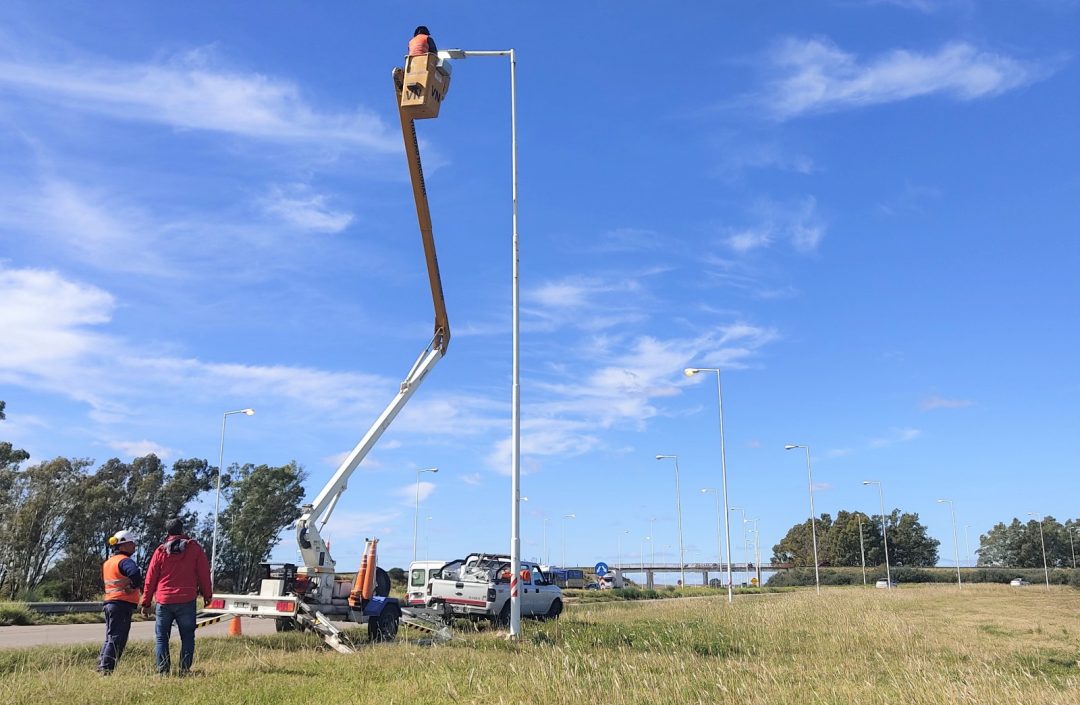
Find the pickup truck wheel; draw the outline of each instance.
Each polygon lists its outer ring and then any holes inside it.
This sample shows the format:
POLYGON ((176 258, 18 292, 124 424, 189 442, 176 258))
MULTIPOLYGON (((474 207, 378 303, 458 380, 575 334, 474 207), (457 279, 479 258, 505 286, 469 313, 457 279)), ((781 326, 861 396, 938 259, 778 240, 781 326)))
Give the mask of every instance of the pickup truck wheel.
POLYGON ((563 609, 563 604, 560 598, 556 598, 551 604, 545 618, 551 619, 555 619, 559 617, 563 609))
POLYGON ((296 621, 291 618, 285 617, 279 617, 275 619, 275 628, 276 632, 283 632, 296 631, 298 628, 296 621))
POLYGON ((386 605, 379 616, 370 618, 368 624, 369 637, 371 641, 376 643, 383 642, 388 642, 396 640, 401 615, 400 610, 396 605, 386 605))
POLYGON ((509 626, 511 617, 510 618, 511 608, 510 602, 508 599, 494 621, 496 627, 505 627, 509 626))

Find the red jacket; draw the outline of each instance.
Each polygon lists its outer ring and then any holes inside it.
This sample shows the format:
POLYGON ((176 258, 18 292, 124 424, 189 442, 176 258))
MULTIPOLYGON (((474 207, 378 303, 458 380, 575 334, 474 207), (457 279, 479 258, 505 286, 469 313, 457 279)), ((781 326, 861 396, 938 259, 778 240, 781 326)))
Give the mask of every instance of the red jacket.
POLYGON ((205 553, 199 544, 185 535, 170 535, 152 554, 144 584, 142 605, 148 606, 153 598, 158 604, 176 604, 194 601, 200 593, 207 602, 213 596, 209 562, 205 553))

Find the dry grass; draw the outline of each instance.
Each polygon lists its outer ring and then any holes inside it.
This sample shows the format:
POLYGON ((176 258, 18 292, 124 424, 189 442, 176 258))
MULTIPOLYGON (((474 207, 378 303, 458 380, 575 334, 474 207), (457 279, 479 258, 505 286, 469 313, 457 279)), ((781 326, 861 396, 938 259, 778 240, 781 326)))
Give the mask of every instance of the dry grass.
POLYGON ((0 651, 0 702, 29 703, 358 703, 583 703, 599 699, 613 703, 1077 703, 1080 682, 1080 591, 1058 588, 1049 593, 1037 587, 970 586, 961 593, 942 585, 893 591, 841 589, 743 597, 730 607, 722 598, 608 603, 575 606, 557 623, 526 623, 522 642, 510 643, 489 630, 468 634, 446 646, 428 647, 410 643, 364 649, 352 657, 318 651, 310 637, 294 634, 242 640, 209 639, 200 641, 196 677, 183 680, 152 677, 149 643, 133 644, 116 676, 104 680, 92 674, 97 646, 0 651))

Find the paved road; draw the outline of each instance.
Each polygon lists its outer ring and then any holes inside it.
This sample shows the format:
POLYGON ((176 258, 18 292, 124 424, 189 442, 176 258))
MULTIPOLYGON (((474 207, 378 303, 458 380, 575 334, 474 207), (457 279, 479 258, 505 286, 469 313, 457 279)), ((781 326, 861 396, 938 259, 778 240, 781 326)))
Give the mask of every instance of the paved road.
MULTIPOLYGON (((23 626, 12 626, 0 627, 0 649, 29 647, 41 645, 74 644, 81 643, 102 642, 104 637, 104 623, 92 624, 23 626)), ((256 636, 275 633, 274 620, 249 618, 243 620, 242 629, 244 634, 256 636)), ((154 640, 154 621, 132 623, 129 640, 154 640)), ((228 632, 228 620, 201 628, 197 632, 197 637, 214 636, 225 636, 228 632)), ((173 634, 174 639, 179 638, 174 627, 173 634)))

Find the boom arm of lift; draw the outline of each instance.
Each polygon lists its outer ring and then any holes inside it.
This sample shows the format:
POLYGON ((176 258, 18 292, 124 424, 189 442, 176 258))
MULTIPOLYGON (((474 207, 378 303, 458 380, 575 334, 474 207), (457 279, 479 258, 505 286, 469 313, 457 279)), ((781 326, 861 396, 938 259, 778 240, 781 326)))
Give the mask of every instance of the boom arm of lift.
MULTIPOLYGON (((430 343, 417 359, 401 385, 399 391, 339 467, 312 503, 302 507, 302 513, 296 524, 298 546, 307 574, 334 574, 335 563, 320 533, 346 489, 350 477, 408 401, 426 376, 446 352, 451 337, 432 229, 432 225, 414 120, 401 106, 399 98, 398 106, 403 138, 426 261, 435 315, 434 335, 430 343)), ((402 69, 395 68, 393 74, 397 97, 402 94, 404 76, 402 69)))

